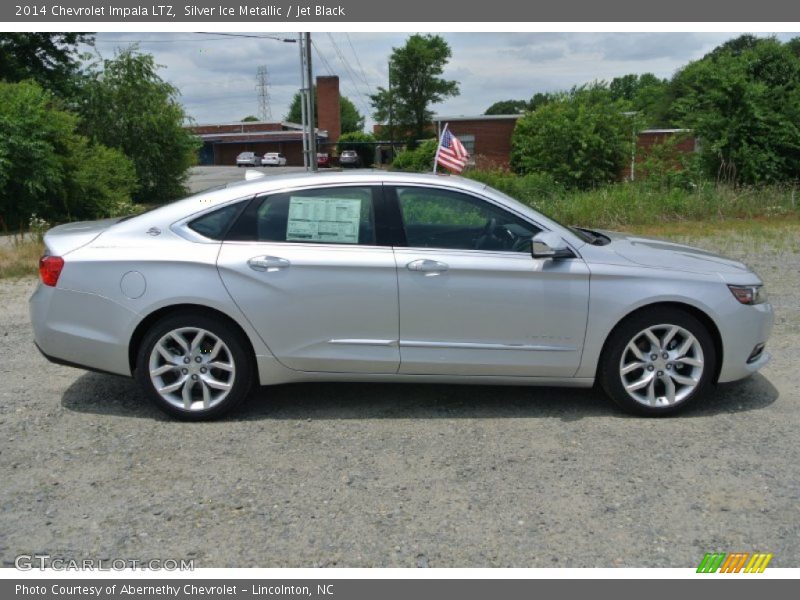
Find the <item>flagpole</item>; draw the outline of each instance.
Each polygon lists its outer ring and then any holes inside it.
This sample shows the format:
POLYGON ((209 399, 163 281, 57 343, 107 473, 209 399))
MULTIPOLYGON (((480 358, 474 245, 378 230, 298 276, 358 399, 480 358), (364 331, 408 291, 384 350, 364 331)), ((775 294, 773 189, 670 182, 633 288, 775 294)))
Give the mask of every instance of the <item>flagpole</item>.
POLYGON ((437 148, 434 161, 433 169, 433 173, 436 174, 437 172, 439 152, 440 152, 442 139, 449 126, 449 123, 446 123, 444 128, 442 131, 437 144, 437 148))

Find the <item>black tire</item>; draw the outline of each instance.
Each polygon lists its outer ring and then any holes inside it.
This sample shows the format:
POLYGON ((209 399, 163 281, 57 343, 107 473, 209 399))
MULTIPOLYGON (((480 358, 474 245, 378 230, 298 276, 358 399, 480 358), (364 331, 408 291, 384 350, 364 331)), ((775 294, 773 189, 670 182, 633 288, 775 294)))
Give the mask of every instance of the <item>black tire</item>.
MULTIPOLYGON (((160 409, 166 413, 181 420, 196 421, 215 419, 234 408, 248 396, 254 384, 254 358, 242 333, 235 327, 223 319, 218 319, 199 312, 168 315, 156 322, 145 335, 138 350, 136 360, 135 379, 150 400, 160 409), (193 378, 220 375, 231 386, 226 396, 207 408, 194 406, 189 410, 171 403, 158 392, 150 375, 150 367, 151 354, 156 344, 166 335, 182 328, 199 328, 211 334, 203 343, 211 344, 214 336, 223 342, 223 355, 227 365, 233 364, 234 370, 230 373, 214 369, 212 362, 206 371, 209 375, 198 375, 193 378)), ((198 382, 190 383, 196 396, 207 386, 198 382)), ((176 372, 174 377, 179 378, 181 374, 176 372)), ((176 360, 183 355, 175 354, 176 360)), ((202 354, 203 349, 199 348, 197 352, 202 354)), ((191 360, 189 366, 195 366, 191 360)))
MULTIPOLYGON (((627 412, 641 416, 658 417, 671 415, 683 410, 707 392, 713 382, 718 358, 713 340, 706 326, 689 313, 678 308, 661 306, 640 310, 626 318, 613 330, 606 343, 598 366, 598 380, 605 393, 619 406, 627 412), (626 356, 626 360, 633 356, 627 347, 643 330, 663 325, 681 328, 693 336, 699 344, 703 357, 695 356, 693 350, 688 358, 701 359, 703 364, 699 376, 692 376, 696 367, 684 364, 682 360, 663 359, 667 366, 662 366, 663 353, 658 359, 658 363, 650 364, 654 355, 642 351, 641 346, 636 346, 645 356, 645 368, 622 375, 623 353, 630 352, 626 356), (697 384, 693 387, 672 381, 673 389, 672 393, 676 399, 672 404, 650 405, 636 399, 626 390, 624 377, 629 377, 635 381, 628 380, 629 386, 648 377, 648 372, 653 372, 656 389, 655 396, 663 401, 667 396, 664 386, 664 379, 672 374, 696 380, 697 384)), ((674 350, 667 348, 668 354, 674 350)), ((646 390, 639 393, 645 396, 646 390)))

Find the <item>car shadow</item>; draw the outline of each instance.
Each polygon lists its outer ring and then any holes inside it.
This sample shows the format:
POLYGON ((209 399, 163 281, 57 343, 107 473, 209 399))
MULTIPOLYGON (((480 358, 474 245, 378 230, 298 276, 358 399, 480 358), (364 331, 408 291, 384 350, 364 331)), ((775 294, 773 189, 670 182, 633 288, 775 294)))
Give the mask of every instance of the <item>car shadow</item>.
MULTIPOLYGON (((262 420, 424 418, 557 418, 567 421, 599 416, 635 418, 621 411, 598 390, 544 387, 528 387, 394 383, 298 383, 259 388, 249 400, 227 415, 226 420, 262 420)), ((159 420, 169 419, 148 401, 132 379, 94 373, 85 373, 76 379, 63 394, 61 404, 67 410, 84 413, 112 415, 159 420)), ((764 376, 757 374, 747 380, 715 387, 707 398, 680 414, 681 419, 751 411, 766 408, 778 399, 780 393, 764 376)))

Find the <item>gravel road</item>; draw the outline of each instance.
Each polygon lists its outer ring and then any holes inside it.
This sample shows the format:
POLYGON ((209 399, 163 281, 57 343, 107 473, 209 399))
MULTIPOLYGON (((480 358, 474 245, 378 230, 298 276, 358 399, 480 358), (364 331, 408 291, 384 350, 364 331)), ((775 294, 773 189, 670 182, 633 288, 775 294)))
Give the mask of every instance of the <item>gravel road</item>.
POLYGON ((744 382, 719 387, 710 399, 679 418, 652 420, 627 417, 592 390, 415 385, 307 384, 264 389, 224 422, 193 424, 170 421, 144 401, 132 381, 48 364, 33 347, 26 302, 36 283, 32 280, 0 281, 0 557, 9 567, 17 554, 43 553, 66 558, 193 558, 197 567, 350 566, 471 567, 488 566, 695 567, 706 551, 762 551, 775 553, 771 566, 800 566, 800 393, 795 369, 800 352, 800 252, 795 248, 731 248, 728 239, 703 238, 694 243, 740 255, 765 278, 778 316, 770 348, 776 358, 762 373, 744 382))

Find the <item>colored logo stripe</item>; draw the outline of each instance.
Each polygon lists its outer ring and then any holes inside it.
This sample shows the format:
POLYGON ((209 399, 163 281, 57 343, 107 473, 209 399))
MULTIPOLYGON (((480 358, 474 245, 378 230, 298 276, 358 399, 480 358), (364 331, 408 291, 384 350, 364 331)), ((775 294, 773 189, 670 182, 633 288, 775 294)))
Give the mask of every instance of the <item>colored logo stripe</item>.
POLYGON ((755 553, 757 554, 754 554, 744 571, 746 573, 763 573, 774 554, 755 553))
POLYGON ((701 573, 715 573, 727 555, 724 553, 706 553, 703 559, 698 567, 696 572, 701 573))
POLYGON ((720 573, 738 573, 743 567, 750 553, 730 553, 720 569, 720 573))
POLYGON ((751 555, 748 553, 706 553, 703 558, 696 571, 698 573, 713 573, 718 571, 721 573, 739 573, 744 569, 743 573, 763 573, 773 556, 771 553, 755 553, 751 555))

